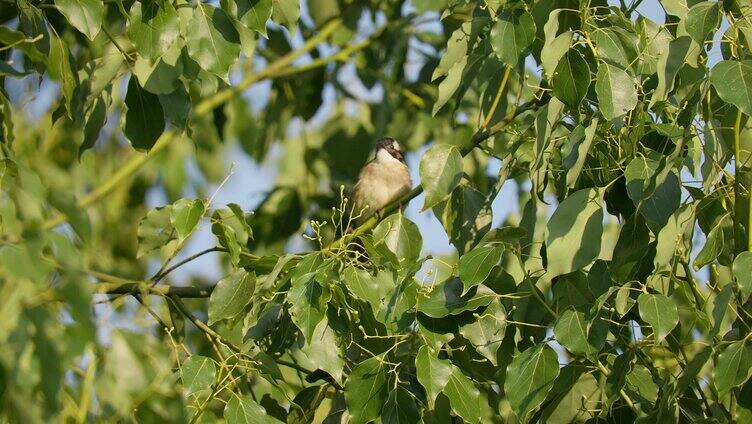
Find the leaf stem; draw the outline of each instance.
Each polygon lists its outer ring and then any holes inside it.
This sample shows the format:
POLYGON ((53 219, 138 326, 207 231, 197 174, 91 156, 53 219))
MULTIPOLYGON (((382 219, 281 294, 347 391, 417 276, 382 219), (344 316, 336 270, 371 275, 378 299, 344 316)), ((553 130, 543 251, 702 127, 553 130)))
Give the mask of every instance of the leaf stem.
POLYGON ((511 66, 505 65, 504 72, 497 92, 490 109, 483 123, 481 128, 487 128, 495 113, 501 98, 503 92, 507 84, 508 79, 511 72, 511 66))
MULTIPOLYGON (((734 128, 734 132, 733 136, 734 142, 734 161, 735 175, 734 182, 735 204, 742 199, 741 192, 741 186, 739 181, 740 177, 741 165, 740 155, 741 149, 741 130, 742 112, 738 108, 734 128)), ((734 215, 735 251, 736 254, 740 253, 743 249, 741 242, 741 229, 742 225, 740 216, 735 213, 734 215)), ((738 207, 734 208, 738 211, 738 207)))
POLYGON ((103 283, 95 285, 95 291, 102 294, 132 294, 145 293, 162 296, 171 297, 176 296, 182 298, 206 298, 210 296, 215 286, 198 287, 186 286, 176 286, 162 285, 150 286, 147 284, 136 282, 130 282, 128 283, 103 283))
POLYGON ((202 256, 209 253, 214 252, 224 251, 224 249, 219 247, 211 247, 190 256, 182 260, 170 267, 162 271, 157 272, 151 279, 155 285, 166 276, 179 267, 202 256))

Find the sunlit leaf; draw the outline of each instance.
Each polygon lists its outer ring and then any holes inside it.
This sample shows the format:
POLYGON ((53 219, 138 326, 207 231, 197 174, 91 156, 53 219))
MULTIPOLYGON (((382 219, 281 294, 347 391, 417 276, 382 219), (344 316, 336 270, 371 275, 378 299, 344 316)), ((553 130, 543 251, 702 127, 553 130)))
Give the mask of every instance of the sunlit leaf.
POLYGON ((651 325, 654 333, 654 338, 656 343, 662 341, 677 324, 679 320, 679 317, 676 305, 671 299, 661 294, 654 294, 642 293, 638 298, 638 305, 641 318, 651 325))
POLYGON ((148 2, 134 2, 131 8, 128 29, 129 38, 140 55, 151 60, 155 60, 164 55, 180 34, 179 29, 178 14, 171 2, 146 1, 148 2))
POLYGON ((324 317, 326 313, 326 305, 331 295, 329 291, 322 287, 315 279, 315 273, 308 273, 298 277, 293 277, 291 281, 291 286, 287 296, 288 299, 291 304, 290 311, 294 323, 300 328, 307 340, 310 340, 317 325, 324 317))
POLYGON ((488 305, 495 297, 494 293, 482 286, 481 285, 476 293, 471 292, 462 296, 464 286, 459 278, 452 278, 440 284, 434 286, 427 299, 419 301, 416 309, 430 317, 439 318, 449 315, 455 315, 465 311, 472 310, 488 305))
POLYGON ((467 253, 460 258, 459 267, 459 275, 464 287, 463 294, 467 292, 470 288, 477 286, 487 279, 492 269, 499 261, 503 252, 503 248, 498 247, 483 247, 477 248, 467 253))
POLYGON ((502 303, 495 299, 479 316, 476 320, 469 324, 464 325, 460 327, 459 333, 471 343, 479 353, 489 360, 492 364, 497 365, 497 352, 504 338, 507 324, 507 312, 502 303))
POLYGON ((600 253, 600 242, 603 230, 603 217, 601 191, 594 188, 577 191, 565 199, 557 208, 548 222, 547 229, 546 244, 548 260, 547 271, 552 277, 577 270, 591 263, 600 253))
POLYGON ((702 45, 716 30, 720 22, 721 14, 718 1, 705 1, 692 6, 687 14, 685 22, 685 28, 687 32, 694 41, 702 45))
POLYGON ((613 119, 629 112, 637 105, 637 91, 634 84, 634 80, 623 70, 608 64, 599 64, 598 69, 595 87, 599 102, 600 111, 606 119, 613 119))
POLYGON ((743 297, 742 301, 744 302, 752 293, 752 252, 747 251, 739 254, 733 262, 733 270, 736 281, 740 291, 743 297))
POLYGON ((229 319, 236 316, 250 303, 256 284, 256 275, 243 270, 239 270, 229 276, 219 281, 211 294, 208 311, 209 321, 209 325, 223 319, 229 319))
POLYGON ((216 368, 214 361, 210 358, 198 355, 192 355, 182 364, 180 369, 183 386, 188 393, 194 393, 198 391, 211 388, 215 378, 216 368))
POLYGON ((365 424, 379 417, 388 397, 390 389, 388 385, 388 367, 383 358, 377 356, 369 358, 355 366, 348 377, 345 387, 345 397, 352 422, 365 424))
POLYGON ((55 0, 55 5, 74 27, 93 40, 100 31, 105 11, 105 7, 102 1, 96 0, 55 0))
POLYGON ((194 12, 192 18, 187 26, 188 30, 186 36, 188 53, 203 69, 224 78, 227 74, 230 66, 237 60, 240 51, 239 36, 237 31, 233 25, 231 19, 223 10, 204 3, 199 3, 194 12))
POLYGON ((420 172, 421 182, 425 195, 425 200, 423 206, 423 210, 430 208, 447 198, 459 183, 462 175, 462 158, 456 146, 441 144, 437 144, 433 146, 422 156, 420 164, 420 172))
POLYGON ((469 378, 456 366, 451 366, 452 371, 444 388, 443 392, 449 400, 452 412, 460 417, 467 422, 472 423, 478 423, 482 421, 484 407, 481 402, 485 400, 480 394, 473 381, 469 378))
POLYGON ((526 12, 519 14, 509 10, 505 10, 500 13, 496 22, 491 31, 491 43, 497 56, 504 62, 514 67, 517 64, 520 54, 528 48, 535 38, 536 26, 532 15, 526 12))
POLYGON ((733 388, 739 386, 749 379, 752 374, 752 347, 748 346, 746 340, 732 342, 723 352, 719 354, 716 363, 714 384, 722 397, 733 388))
POLYGON ((418 380, 426 391, 429 406, 433 406, 437 396, 445 387, 452 373, 451 362, 437 358, 437 353, 433 352, 428 346, 421 346, 415 359, 416 373, 418 380))
POLYGON ((725 60, 716 64, 712 69, 710 73, 710 80, 720 97, 725 101, 731 103, 747 115, 752 115, 752 61, 735 61, 725 60))
POLYGON ((570 49, 559 61, 554 71, 554 74, 552 79, 554 95, 571 108, 577 108, 587 93, 591 82, 589 66, 579 51, 575 49, 570 49))
POLYGON ((253 400, 250 395, 239 396, 234 393, 230 395, 230 399, 225 406, 223 416, 228 424, 269 424, 280 423, 280 421, 270 416, 264 408, 253 400))
POLYGON ((170 215, 170 221, 172 226, 176 231, 180 240, 184 239, 190 235, 196 227, 199 221, 205 212, 205 203, 200 199, 188 200, 190 199, 181 199, 173 204, 170 215))
POLYGON ((373 231, 373 237, 377 245, 384 245, 395 257, 399 262, 407 264, 416 261, 420 254, 422 247, 422 239, 416 224, 409 220, 401 213, 397 213, 390 216, 381 222, 373 231))
POLYGON ((504 389, 513 411, 523 420, 544 401, 559 372, 559 365, 557 356, 554 350, 545 344, 531 347, 515 356, 507 368, 507 377, 504 384, 504 389))

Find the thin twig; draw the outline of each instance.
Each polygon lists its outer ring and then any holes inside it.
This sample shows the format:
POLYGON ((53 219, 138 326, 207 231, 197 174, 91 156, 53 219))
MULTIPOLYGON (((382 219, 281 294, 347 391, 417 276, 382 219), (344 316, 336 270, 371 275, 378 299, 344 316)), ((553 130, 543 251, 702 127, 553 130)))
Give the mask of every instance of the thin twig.
POLYGON ((176 269, 183 265, 200 257, 206 254, 213 252, 217 252, 224 251, 224 249, 217 247, 213 247, 204 250, 188 257, 178 262, 172 266, 162 271, 158 271, 155 275, 151 277, 151 281, 155 284, 162 280, 166 276, 176 269))

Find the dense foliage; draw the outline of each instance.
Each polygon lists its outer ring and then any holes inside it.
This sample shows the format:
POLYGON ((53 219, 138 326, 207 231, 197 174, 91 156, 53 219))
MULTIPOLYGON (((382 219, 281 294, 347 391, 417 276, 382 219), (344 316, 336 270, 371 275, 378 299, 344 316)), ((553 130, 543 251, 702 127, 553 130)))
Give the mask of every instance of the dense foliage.
POLYGON ((63 421, 363 423, 522 422, 752 422, 752 331, 752 196, 752 4, 745 0, 608 3, 604 0, 412 1, 311 0, 302 5, 293 0, 0 0, 0 235, 0 421, 26 423, 63 421), (355 229, 346 194, 379 136, 399 138, 410 151, 420 151, 420 186, 355 229), (279 168, 274 186, 252 211, 213 198, 228 173, 227 155, 243 156, 279 168), (457 254, 427 256, 418 227, 399 210, 411 200, 440 221, 457 254), (223 279, 176 284, 174 277, 185 264, 219 256, 223 279), (516 187, 519 212, 492 229, 492 205, 507 184, 516 187), (195 252, 186 248, 201 230, 211 229, 213 240, 195 252), (499 174, 488 175, 489 167, 500 162, 499 174))

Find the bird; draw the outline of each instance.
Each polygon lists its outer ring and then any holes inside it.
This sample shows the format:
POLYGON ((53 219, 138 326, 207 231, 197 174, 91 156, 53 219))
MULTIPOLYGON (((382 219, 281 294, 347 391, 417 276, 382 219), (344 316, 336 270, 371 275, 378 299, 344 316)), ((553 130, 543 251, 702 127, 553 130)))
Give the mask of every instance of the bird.
POLYGON ((399 142, 390 136, 376 140, 376 152, 373 160, 364 165, 352 190, 352 199, 353 205, 352 212, 355 217, 355 224, 359 225, 383 207, 410 191, 412 187, 412 182, 409 170, 404 158, 399 142))

